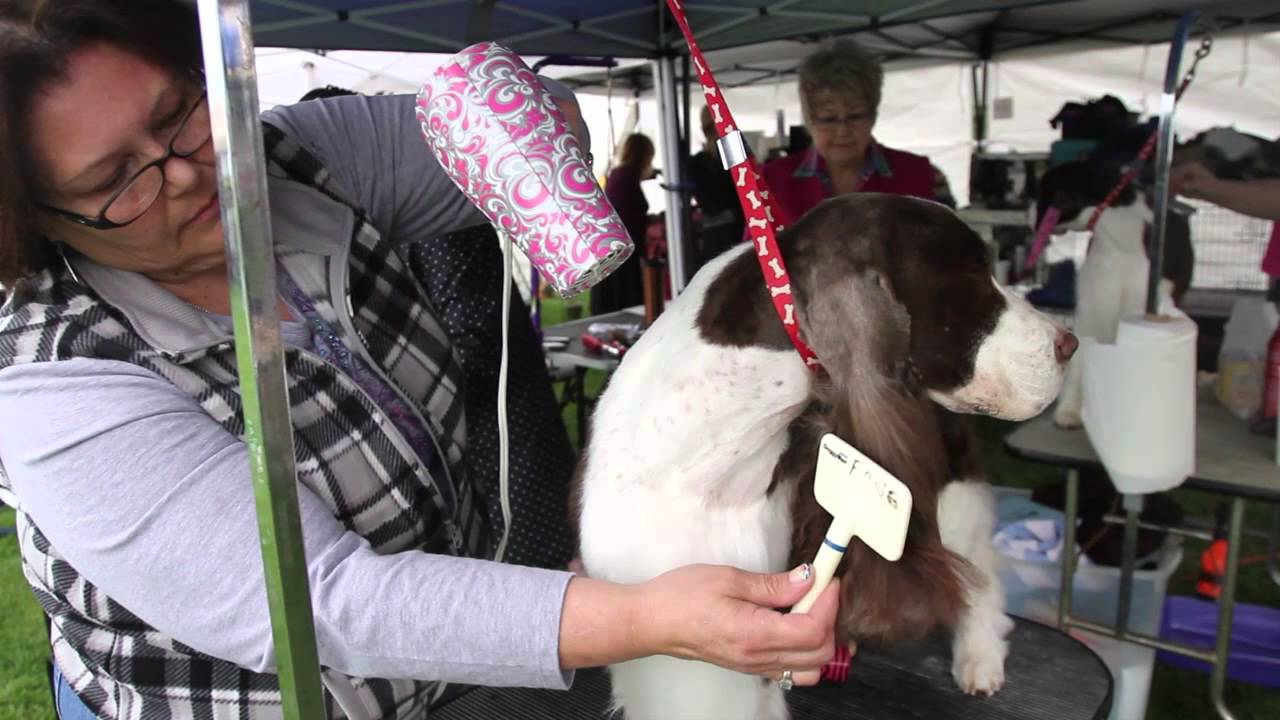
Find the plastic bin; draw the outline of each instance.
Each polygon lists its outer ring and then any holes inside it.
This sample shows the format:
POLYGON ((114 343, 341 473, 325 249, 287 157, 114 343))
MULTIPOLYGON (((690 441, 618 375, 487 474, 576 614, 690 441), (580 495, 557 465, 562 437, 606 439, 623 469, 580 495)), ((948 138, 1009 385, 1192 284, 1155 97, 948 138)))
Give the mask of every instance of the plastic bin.
MULTIPOLYGON (((1115 686, 1111 720, 1142 720, 1145 714, 1155 656, 1155 650, 1074 629, 1072 635, 1091 647, 1111 670, 1115 686)), ((1004 588, 1007 612, 1056 626, 1062 565, 1056 562, 1031 561, 1000 555, 1001 567, 998 575, 1004 588)), ((1139 558, 1139 568, 1147 560, 1155 560, 1156 568, 1135 571, 1129 625, 1132 630, 1156 636, 1160 627, 1168 580, 1182 560, 1181 543, 1171 535, 1153 558, 1139 558)), ((1121 574, 1119 568, 1079 563, 1075 569, 1072 616, 1110 627, 1114 626, 1121 574)), ((1010 488, 996 488, 999 511, 998 527, 1029 516, 1062 518, 1062 512, 1029 503, 1029 491, 1010 488)))
MULTIPOLYGON (((1229 655, 1227 677, 1233 680, 1280 689, 1280 609, 1237 603, 1232 621, 1232 639, 1229 655)), ((1218 608, 1216 603, 1186 596, 1170 596, 1166 601, 1161 632, 1161 639, 1211 650, 1215 647, 1217 634, 1218 608)), ((1157 656, 1161 662, 1207 673, 1212 669, 1208 663, 1181 655, 1160 651, 1157 656)))

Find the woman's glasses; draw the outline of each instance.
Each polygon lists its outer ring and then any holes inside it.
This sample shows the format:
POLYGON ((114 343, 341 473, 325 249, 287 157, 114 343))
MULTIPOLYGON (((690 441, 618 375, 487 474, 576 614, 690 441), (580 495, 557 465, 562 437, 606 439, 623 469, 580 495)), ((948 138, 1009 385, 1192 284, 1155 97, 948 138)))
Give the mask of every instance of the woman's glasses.
POLYGON ((832 114, 815 114, 810 121, 810 125, 816 128, 824 130, 833 130, 841 127, 854 129, 875 120, 875 113, 869 112, 858 112, 839 116, 832 114))
POLYGON ((149 210, 161 193, 165 182, 165 165, 171 157, 188 158, 206 144, 211 138, 210 116, 206 109, 208 95, 202 92, 200 96, 182 119, 168 143, 165 154, 142 167, 107 199, 97 216, 89 216, 46 205, 40 205, 45 209, 84 226, 100 230, 120 228, 134 222, 149 210))

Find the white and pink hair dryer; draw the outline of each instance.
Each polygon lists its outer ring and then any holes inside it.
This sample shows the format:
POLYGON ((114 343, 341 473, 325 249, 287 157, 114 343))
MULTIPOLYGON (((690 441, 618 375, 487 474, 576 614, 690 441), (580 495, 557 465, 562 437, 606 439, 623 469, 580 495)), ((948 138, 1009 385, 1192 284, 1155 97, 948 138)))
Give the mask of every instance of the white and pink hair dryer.
POLYGON ((594 285, 627 260, 633 250, 631 239, 593 176, 586 154, 550 93, 517 54, 495 43, 484 42, 469 46, 442 64, 419 92, 416 111, 426 142, 449 176, 500 232, 507 235, 561 297, 570 297, 594 285))
POLYGON ((487 217, 502 237, 505 253, 503 347, 498 389, 499 477, 504 530, 494 559, 503 560, 512 523, 509 484, 509 436, 506 409, 511 278, 511 246, 516 244, 552 288, 562 297, 571 297, 596 284, 628 259, 634 250, 629 234, 594 178, 585 152, 549 91, 518 55, 495 43, 483 42, 466 48, 439 66, 418 94, 416 114, 428 146, 451 179, 487 217))

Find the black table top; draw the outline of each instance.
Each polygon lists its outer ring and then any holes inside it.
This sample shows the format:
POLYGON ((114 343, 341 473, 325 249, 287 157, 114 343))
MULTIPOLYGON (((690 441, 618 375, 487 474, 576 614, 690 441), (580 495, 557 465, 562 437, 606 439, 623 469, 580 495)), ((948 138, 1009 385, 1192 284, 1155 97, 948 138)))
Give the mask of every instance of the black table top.
MULTIPOLYGON (((1010 638, 1010 653, 1006 663, 1006 686, 992 698, 967 696, 957 688, 950 674, 950 638, 941 634, 923 642, 878 649, 861 647, 845 684, 825 684, 810 688, 797 688, 789 694, 793 720, 1097 720, 1107 717, 1112 703, 1112 680, 1104 664, 1089 648, 1052 627, 1017 618, 1010 638)), ((601 720, 607 716, 609 694, 607 674, 601 669, 579 671, 571 691, 478 688, 433 712, 432 720, 601 720)))
POLYGON ((544 337, 553 337, 557 336, 569 338, 569 346, 560 350, 548 350, 544 353, 554 367, 578 368, 611 371, 618 367, 619 360, 609 355, 589 353, 583 346, 580 339, 590 326, 597 323, 620 324, 642 324, 644 319, 643 308, 639 308, 592 316, 542 328, 544 337))

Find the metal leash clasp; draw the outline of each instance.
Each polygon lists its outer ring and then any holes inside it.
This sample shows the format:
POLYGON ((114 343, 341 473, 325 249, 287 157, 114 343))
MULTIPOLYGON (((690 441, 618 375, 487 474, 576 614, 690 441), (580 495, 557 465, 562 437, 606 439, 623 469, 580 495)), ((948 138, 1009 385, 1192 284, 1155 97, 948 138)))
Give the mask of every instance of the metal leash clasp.
POLYGON ((748 159, 748 154, 743 134, 736 129, 717 139, 717 145, 724 170, 728 170, 735 166, 740 164, 748 159))

